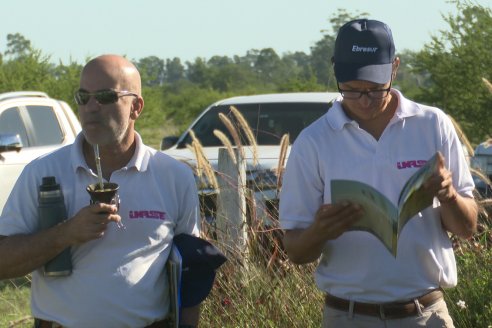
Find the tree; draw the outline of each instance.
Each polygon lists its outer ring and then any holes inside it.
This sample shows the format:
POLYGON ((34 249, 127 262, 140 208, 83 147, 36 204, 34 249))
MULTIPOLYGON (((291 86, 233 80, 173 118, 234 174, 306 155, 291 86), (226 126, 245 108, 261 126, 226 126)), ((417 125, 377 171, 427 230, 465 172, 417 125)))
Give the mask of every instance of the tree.
POLYGON ((308 80, 312 79, 314 74, 311 65, 311 57, 307 54, 303 52, 298 51, 293 53, 288 53, 283 56, 282 61, 286 62, 290 66, 294 68, 297 77, 308 80))
POLYGON ((331 57, 333 56, 334 50, 335 37, 331 35, 324 35, 322 39, 316 42, 314 47, 311 47, 311 60, 312 66, 318 81, 326 86, 332 88, 336 88, 336 82, 332 68, 331 57))
POLYGON ((7 49, 0 68, 0 92, 24 90, 38 90, 48 92, 49 86, 53 79, 52 70, 53 66, 50 62, 50 57, 42 54, 41 51, 33 48, 30 41, 20 34, 7 34, 7 49))
POLYGON ((51 65, 51 75, 53 78, 48 79, 44 91, 48 93, 52 97, 66 100, 74 111, 77 112, 78 108, 74 100, 74 93, 79 87, 80 76, 83 66, 74 61, 70 61, 67 65, 60 61, 58 65, 51 65))
POLYGON ((158 86, 162 84, 164 80, 165 72, 165 68, 163 60, 155 56, 149 56, 138 60, 135 64, 139 71, 141 75, 142 81, 144 86, 158 86))
POLYGON ((223 92, 234 91, 242 94, 244 90, 259 83, 256 76, 252 70, 239 65, 233 63, 229 63, 229 64, 221 66, 216 66, 210 67, 210 83, 213 89, 223 92))
POLYGON ((207 66, 206 60, 202 58, 196 58, 194 62, 186 62, 187 69, 186 70, 186 75, 189 81, 195 83, 204 87, 210 85, 210 72, 207 66))
POLYGON ((233 63, 233 60, 226 56, 212 56, 208 61, 208 65, 211 67, 216 67, 220 68, 221 67, 225 67, 233 63))
POLYGON ((6 49, 4 60, 0 62, 0 92, 28 90, 36 90, 45 92, 51 97, 67 101, 75 111, 76 107, 73 98, 74 91, 78 88, 80 75, 82 66, 74 62, 65 65, 61 62, 57 65, 51 63, 49 56, 43 55, 41 51, 32 47, 31 42, 19 33, 7 34, 7 51, 6 49))
POLYGON ((400 58, 400 65, 398 69, 396 78, 393 82, 393 87, 403 91, 409 99, 417 99, 421 92, 420 93, 421 88, 424 88, 429 85, 429 80, 428 75, 418 74, 415 70, 413 64, 415 61, 416 52, 408 50, 404 50, 403 52, 395 54, 400 58))
POLYGON ((278 70, 281 64, 280 58, 275 51, 271 48, 263 48, 258 54, 255 65, 255 69, 259 75, 268 80, 272 81, 276 71, 278 70))
POLYGON ((492 44, 492 9, 457 0, 456 3, 459 13, 455 16, 450 15, 443 17, 449 25, 450 31, 442 31, 440 36, 433 36, 431 42, 425 46, 423 50, 418 53, 413 64, 417 72, 424 76, 429 76, 429 84, 421 88, 420 101, 442 108, 459 122, 468 138, 474 143, 478 143, 489 135, 492 122, 490 111, 492 107, 492 96, 487 90, 482 81, 482 76, 490 80, 492 76, 492 57, 490 53, 490 44, 492 44))
POLYGON ((171 61, 171 59, 166 59, 165 71, 166 73, 165 77, 165 81, 168 83, 174 83, 183 79, 185 73, 185 69, 180 60, 178 57, 174 57, 171 61))
POLYGON ((5 55, 8 55, 15 59, 23 57, 29 55, 33 51, 30 40, 26 39, 24 36, 19 33, 13 34, 7 34, 7 50, 5 51, 5 55))
POLYGON ((260 51, 256 49, 252 49, 247 51, 245 56, 234 56, 234 61, 235 63, 244 67, 250 69, 254 68, 255 65, 260 51))

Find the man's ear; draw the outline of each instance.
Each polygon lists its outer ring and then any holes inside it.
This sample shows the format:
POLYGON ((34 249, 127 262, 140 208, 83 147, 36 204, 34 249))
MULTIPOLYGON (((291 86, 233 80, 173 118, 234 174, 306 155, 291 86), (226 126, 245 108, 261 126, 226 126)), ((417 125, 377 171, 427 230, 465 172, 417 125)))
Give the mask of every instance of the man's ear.
POLYGON ((143 109, 144 103, 143 98, 139 97, 135 97, 133 101, 132 100, 131 112, 130 114, 132 119, 137 119, 141 113, 143 109))
POLYGON ((400 58, 396 56, 393 62, 392 73, 392 79, 395 80, 396 78, 397 73, 400 63, 400 58))

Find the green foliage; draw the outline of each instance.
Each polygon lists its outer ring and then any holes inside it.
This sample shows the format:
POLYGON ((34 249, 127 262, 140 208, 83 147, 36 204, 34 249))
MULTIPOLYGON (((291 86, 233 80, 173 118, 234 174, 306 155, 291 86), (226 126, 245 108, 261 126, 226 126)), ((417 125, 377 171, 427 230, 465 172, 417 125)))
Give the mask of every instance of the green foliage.
POLYGON ((289 266, 290 271, 276 274, 263 267, 249 263, 248 267, 234 266, 229 264, 220 270, 216 279, 216 284, 212 292, 203 305, 200 325, 204 327, 267 327, 271 328, 284 327, 321 327, 323 300, 322 294, 315 287, 312 271, 313 267, 308 269, 289 266))
POLYGON ((17 279, 0 281, 0 313, 2 314, 0 317, 0 327, 14 327, 14 322, 16 327, 33 327, 33 321, 30 316, 30 281, 29 277, 25 277, 17 279))
POLYGON ((183 82, 178 87, 172 86, 166 86, 163 91, 165 119, 168 120, 172 120, 177 127, 183 130, 207 107, 212 103, 220 99, 225 98, 231 95, 227 93, 218 91, 213 89, 205 89, 194 84, 183 82))
POLYGON ((492 323, 492 248, 484 249, 482 244, 476 243, 473 250, 467 250, 460 254, 457 254, 458 278, 458 287, 447 291, 446 295, 446 299, 450 313, 455 323, 456 327, 470 328, 477 327, 490 327, 492 323), (459 304, 460 300, 464 302, 462 307, 459 304))
POLYGON ((13 58, 20 58, 29 55, 32 51, 31 42, 19 33, 13 34, 7 34, 7 49, 4 54, 13 58))
MULTIPOLYGON (((336 90, 336 84, 330 61, 333 51, 336 33, 342 24, 357 17, 365 17, 368 13, 351 14, 339 9, 330 19, 331 29, 324 30, 322 36, 311 49, 311 53, 298 52, 279 55, 271 48, 249 50, 244 56, 214 56, 210 59, 198 58, 193 62, 186 62, 186 68, 178 58, 164 60, 154 56, 146 57, 134 62, 142 74, 146 104, 144 114, 136 124, 139 129, 146 127, 153 130, 148 134, 151 145, 157 145, 161 137, 161 131, 180 132, 209 104, 226 96, 260 93, 336 90)), ((458 121, 474 144, 484 140, 492 122, 488 111, 492 104, 492 93, 485 92, 482 76, 492 81, 492 59, 488 45, 492 43, 492 17, 490 9, 455 0, 459 12, 456 16, 444 17, 450 26, 450 31, 443 31, 419 52, 404 51, 398 54, 402 62, 394 85, 409 97, 444 109, 458 121)), ((72 95, 77 86, 82 65, 75 62, 55 65, 49 62, 50 58, 31 46, 31 42, 18 33, 7 35, 7 49, 0 57, 0 92, 20 90, 34 90, 45 91, 51 96, 67 101, 77 111, 72 95)))
POLYGON ((77 106, 74 100, 74 93, 79 87, 80 76, 82 69, 82 65, 72 61, 66 65, 62 62, 51 68, 51 78, 46 81, 43 91, 47 92, 51 97, 63 100, 67 102, 76 113, 77 111, 77 106))
MULTIPOLYGON (((242 56, 214 56, 209 59, 199 58, 183 64, 179 58, 166 59, 150 56, 134 61, 142 75, 146 105, 144 113, 137 123, 138 130, 147 129, 144 140, 154 146, 158 145, 163 135, 180 133, 204 108, 214 102, 227 96, 280 92, 337 90, 331 63, 336 33, 342 24, 358 17, 368 17, 367 13, 349 13, 339 8, 329 20, 330 28, 323 30, 320 40, 314 43, 310 53, 297 52, 280 55, 273 48, 251 49, 242 56)), ((492 93, 485 92, 482 77, 492 80, 492 58, 488 44, 492 44, 492 19, 491 10, 462 0, 454 0, 458 10, 458 15, 445 17, 450 27, 450 31, 443 31, 419 52, 404 51, 398 54, 402 62, 394 85, 408 97, 444 109, 458 121, 474 145, 480 142, 490 133, 491 117, 489 110, 492 106, 492 93)), ((7 35, 7 49, 0 57, 0 91, 37 90, 47 92, 50 96, 67 101, 75 111, 77 107, 73 100, 73 93, 78 87, 78 81, 82 65, 76 62, 52 64, 49 57, 31 46, 31 42, 18 33, 7 35)))
MULTIPOLYGON (((296 52, 279 55, 271 48, 249 50, 244 56, 214 56, 210 59, 198 58, 183 65, 179 58, 163 59, 153 56, 134 61, 142 75, 146 105, 144 113, 137 123, 138 130, 146 126, 145 141, 155 146, 159 144, 163 131, 165 135, 179 133, 208 105, 224 97, 259 93, 337 90, 330 59, 333 51, 336 32, 343 23, 354 18, 367 16, 367 13, 353 15, 339 9, 329 20, 332 32, 323 31, 322 37, 311 49, 311 53, 296 52)), ((398 54, 403 60, 394 84, 409 97, 445 109, 458 121, 474 143, 481 141, 489 131, 490 120, 487 109, 492 105, 492 94, 486 93, 481 78, 485 77, 490 80, 492 60, 487 47, 492 41, 490 10, 475 6, 469 7, 457 2, 460 12, 457 17, 446 17, 452 31, 444 32, 422 51, 417 53, 408 51, 398 54), (480 31, 480 38, 476 38, 476 31, 480 31)), ((8 47, 0 63, 0 91, 27 90, 38 90, 47 92, 50 96, 65 100, 76 110, 72 93, 78 88, 78 80, 82 66, 76 62, 53 64, 38 50, 32 48, 30 41, 18 34, 8 34, 8 47)))
POLYGON ((492 57, 490 53, 490 44, 492 44, 492 9, 459 1, 455 1, 459 11, 458 15, 444 17, 450 28, 450 31, 442 31, 440 35, 433 37, 431 43, 425 46, 422 51, 418 53, 413 64, 417 72, 423 76, 428 76, 430 84, 422 86, 420 100, 429 104, 438 106, 453 116, 461 125, 471 141, 477 143, 485 139, 490 132, 492 121, 490 110, 492 106, 492 94, 487 91, 481 79, 485 76, 489 81, 492 77, 492 57))
POLYGON ((138 69, 140 73, 143 85, 152 87, 161 85, 164 81, 165 75, 165 65, 163 60, 155 56, 149 56, 141 59, 134 63, 138 69))
POLYGON ((5 58, 0 64, 0 92, 32 90, 45 92, 52 97, 66 101, 72 108, 76 108, 73 99, 73 95, 79 84, 79 79, 82 66, 73 61, 66 65, 61 62, 57 65, 51 64, 49 56, 43 55, 41 51, 31 47, 29 41, 19 34, 12 35, 8 34, 8 47, 5 58))
POLYGON ((415 73, 412 64, 415 60, 416 52, 405 50, 402 52, 396 54, 400 59, 400 65, 397 74, 396 78, 393 82, 393 87, 400 90, 404 90, 405 96, 410 99, 418 99, 421 94, 421 89, 426 87, 429 83, 428 76, 415 73))
POLYGON ((42 55, 40 51, 36 50, 33 50, 22 56, 17 57, 14 59, 3 62, 0 68, 0 91, 35 90, 39 90, 44 91, 45 82, 52 79, 51 70, 51 65, 49 62, 49 58, 42 55))
POLYGON ((158 88, 150 87, 144 87, 142 92, 145 101, 144 110, 142 114, 136 122, 136 128, 141 134, 145 142, 155 148, 159 148, 161 139, 165 136, 177 135, 181 134, 198 115, 207 107, 212 103, 220 99, 232 96, 232 93, 221 92, 211 89, 205 89, 193 83, 184 80, 172 85, 166 84, 158 88))
POLYGON ((313 75, 308 79, 300 78, 298 77, 290 78, 279 84, 277 91, 282 93, 285 92, 321 92, 326 91, 326 87, 317 83, 317 78, 313 75))
POLYGON ((184 67, 181 63, 180 59, 176 57, 171 60, 172 59, 166 59, 166 63, 165 70, 166 68, 165 77, 166 77, 165 81, 169 83, 174 83, 179 81, 183 79, 184 77, 184 71, 185 73, 184 67))
POLYGON ((322 39, 315 43, 315 44, 311 49, 311 57, 312 66, 316 74, 317 80, 324 85, 336 88, 336 80, 332 68, 331 57, 333 56, 335 40, 335 37, 331 35, 325 35, 322 39))

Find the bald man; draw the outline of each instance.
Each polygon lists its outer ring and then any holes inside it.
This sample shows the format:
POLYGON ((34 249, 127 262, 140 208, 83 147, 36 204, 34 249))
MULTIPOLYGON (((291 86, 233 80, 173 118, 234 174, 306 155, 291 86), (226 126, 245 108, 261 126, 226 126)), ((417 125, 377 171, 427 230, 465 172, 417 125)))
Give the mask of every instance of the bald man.
MULTIPOLYGON (((137 68, 125 58, 115 55, 103 55, 90 60, 83 69, 80 80, 80 86, 75 95, 83 131, 73 144, 31 162, 23 171, 10 195, 0 219, 0 280, 21 277, 32 272, 31 307, 36 327, 168 327, 170 303, 168 281, 164 267, 169 254, 173 236, 180 233, 197 234, 199 206, 193 174, 187 166, 145 145, 133 126, 145 107, 141 93, 141 80, 137 68), (43 177, 53 176, 61 186, 68 219, 50 228, 40 230, 38 219, 38 189, 43 177), (98 145, 103 181, 118 184, 119 205, 92 203, 85 187, 98 182, 94 145, 98 145), (68 247, 70 251, 72 268, 70 275, 50 276, 44 273, 43 266, 68 247)), ((198 307, 184 310, 180 323, 196 327, 198 320, 198 307)))

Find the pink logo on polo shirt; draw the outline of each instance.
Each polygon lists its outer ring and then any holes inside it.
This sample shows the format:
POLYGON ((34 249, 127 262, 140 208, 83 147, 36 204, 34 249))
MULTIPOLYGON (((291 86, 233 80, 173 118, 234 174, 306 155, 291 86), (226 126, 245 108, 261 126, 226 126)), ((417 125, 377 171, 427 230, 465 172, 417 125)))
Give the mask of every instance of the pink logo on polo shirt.
POLYGON ((398 169, 415 168, 419 168, 423 166, 428 161, 426 160, 409 160, 411 161, 407 161, 397 162, 397 167, 398 169))
POLYGON ((165 212, 157 211, 139 210, 141 211, 130 211, 129 214, 129 218, 132 219, 150 219, 165 220, 166 218, 166 214, 165 212))

